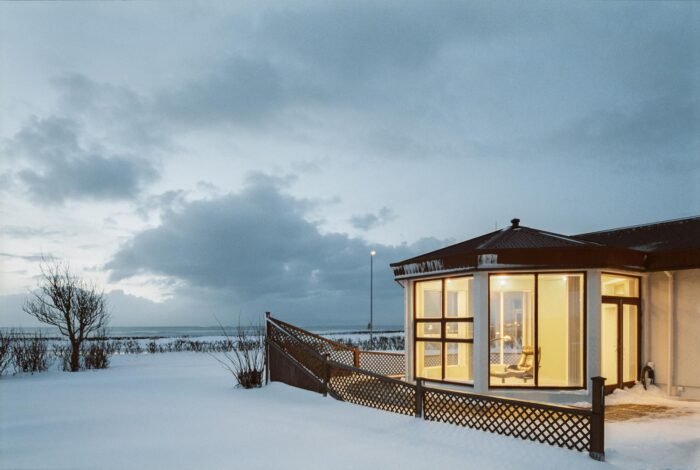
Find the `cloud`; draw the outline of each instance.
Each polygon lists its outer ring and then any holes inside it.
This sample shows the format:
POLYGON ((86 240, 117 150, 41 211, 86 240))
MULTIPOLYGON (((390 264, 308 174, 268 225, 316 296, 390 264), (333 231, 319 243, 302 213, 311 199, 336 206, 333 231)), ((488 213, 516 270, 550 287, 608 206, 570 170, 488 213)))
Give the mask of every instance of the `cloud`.
POLYGON ((57 230, 53 230, 41 227, 36 227, 12 225, 5 225, 0 227, 0 235, 4 235, 10 238, 29 238, 48 237, 62 234, 63 232, 57 230))
POLYGON ((68 200, 88 199, 107 200, 134 199, 146 184, 155 180, 158 174, 157 170, 149 161, 132 155, 103 153, 103 149, 96 145, 87 148, 79 139, 80 127, 74 120, 52 116, 44 119, 33 118, 8 142, 5 151, 10 157, 23 159, 17 164, 20 168, 14 175, 22 183, 32 198, 45 204, 60 204, 68 200))
POLYGON ((40 254, 24 255, 20 255, 8 253, 4 253, 0 252, 0 257, 4 257, 8 258, 19 259, 30 262, 43 262, 52 260, 57 259, 52 255, 40 254))
POLYGON ((357 229, 366 231, 388 223, 396 219, 396 216, 390 208, 386 207, 382 207, 377 213, 368 213, 360 215, 353 215, 349 220, 353 227, 357 229))
POLYGON ((690 171, 700 170, 700 138, 698 132, 700 128, 700 103, 689 96, 676 92, 641 103, 637 105, 597 111, 575 120, 553 134, 550 142, 555 150, 564 154, 601 161, 621 171, 658 170, 684 174, 690 171))
MULTIPOLYGON (((250 179, 244 190, 214 199, 187 202, 181 211, 165 213, 160 226, 137 234, 115 254, 106 266, 114 281, 145 274, 174 277, 185 282, 188 288, 177 292, 176 299, 184 295, 218 299, 219 307, 255 309, 280 308, 306 321, 313 315, 325 316, 325 322, 342 323, 344 315, 365 311, 369 289, 369 251, 376 248, 375 292, 378 309, 385 319, 399 323, 402 313, 402 289, 394 283, 389 263, 412 255, 425 246, 426 240, 417 245, 370 245, 364 240, 337 233, 322 233, 317 225, 307 220, 307 212, 314 202, 296 198, 284 193, 277 181, 259 174, 250 179)), ((432 239, 431 247, 441 246, 441 242, 432 239)))

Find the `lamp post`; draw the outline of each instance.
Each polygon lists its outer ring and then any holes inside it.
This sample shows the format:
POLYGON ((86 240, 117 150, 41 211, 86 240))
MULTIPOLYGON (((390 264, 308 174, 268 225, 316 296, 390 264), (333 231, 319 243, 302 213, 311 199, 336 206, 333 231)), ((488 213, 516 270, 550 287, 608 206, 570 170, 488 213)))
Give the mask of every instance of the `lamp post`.
POLYGON ((373 337, 373 259, 376 254, 376 250, 371 250, 370 255, 370 321, 369 325, 370 335, 370 347, 372 347, 373 337))

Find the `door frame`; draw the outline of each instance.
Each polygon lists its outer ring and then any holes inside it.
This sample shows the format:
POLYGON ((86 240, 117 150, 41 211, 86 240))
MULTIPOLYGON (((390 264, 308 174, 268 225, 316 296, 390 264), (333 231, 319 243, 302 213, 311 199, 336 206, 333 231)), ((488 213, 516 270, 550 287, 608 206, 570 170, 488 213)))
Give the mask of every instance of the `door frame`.
POLYGON ((631 387, 639 380, 640 372, 642 344, 642 327, 643 327, 641 297, 624 297, 603 295, 601 299, 601 304, 610 304, 617 305, 617 377, 614 383, 605 385, 605 394, 611 393, 618 388, 631 387), (623 330, 623 305, 632 305, 637 307, 637 365, 636 376, 634 381, 623 382, 623 330))

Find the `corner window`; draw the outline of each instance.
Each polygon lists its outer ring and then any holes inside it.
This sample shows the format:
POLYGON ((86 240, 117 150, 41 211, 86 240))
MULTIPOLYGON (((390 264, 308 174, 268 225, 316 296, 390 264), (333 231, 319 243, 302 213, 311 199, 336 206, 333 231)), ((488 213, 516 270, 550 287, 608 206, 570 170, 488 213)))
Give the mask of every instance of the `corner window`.
POLYGON ((415 376, 430 380, 471 383, 473 379, 472 363, 473 323, 473 314, 471 304, 472 294, 472 277, 454 277, 442 279, 416 282, 414 299, 415 363, 415 376))
POLYGON ((540 273, 532 274, 491 275, 489 281, 489 386, 580 388, 584 388, 585 326, 585 275, 581 273, 540 273))

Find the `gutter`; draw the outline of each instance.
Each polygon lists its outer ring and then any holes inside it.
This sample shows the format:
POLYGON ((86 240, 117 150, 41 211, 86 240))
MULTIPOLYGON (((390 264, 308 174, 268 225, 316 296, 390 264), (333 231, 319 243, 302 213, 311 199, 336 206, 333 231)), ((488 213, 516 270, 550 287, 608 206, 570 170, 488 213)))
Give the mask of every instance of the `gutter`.
POLYGON ((668 374, 667 395, 673 396, 673 392, 674 362, 675 350, 674 346, 675 338, 675 298, 674 294, 675 290, 675 282, 674 273, 670 271, 664 271, 664 272, 668 279, 668 332, 668 361, 667 365, 668 369, 668 374))

